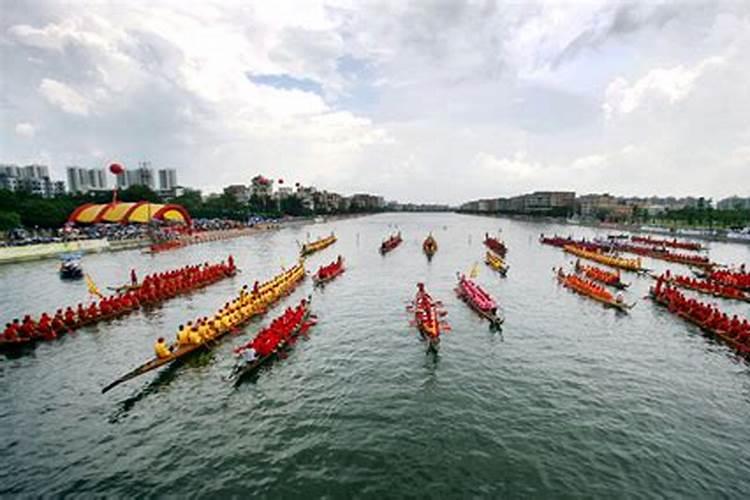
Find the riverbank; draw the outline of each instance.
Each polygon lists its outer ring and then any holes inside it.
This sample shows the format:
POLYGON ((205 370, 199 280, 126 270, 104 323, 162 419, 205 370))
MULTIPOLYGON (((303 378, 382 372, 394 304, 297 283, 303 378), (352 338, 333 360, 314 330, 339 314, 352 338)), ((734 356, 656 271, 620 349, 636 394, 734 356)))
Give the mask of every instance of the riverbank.
MULTIPOLYGON (((70 253, 77 253, 86 254, 104 252, 113 252, 150 247, 153 242, 148 238, 141 238, 126 240, 111 240, 103 239, 81 240, 20 246, 0 247, 0 265, 17 263, 54 258, 70 253)), ((371 214, 348 214, 326 217, 316 217, 310 216, 289 218, 276 222, 262 223, 248 228, 207 231, 182 236, 178 239, 183 242, 184 246, 249 236, 261 231, 275 230, 287 227, 322 222, 331 222, 359 217, 371 214)))
POLYGON ((729 237, 726 230, 693 228, 681 228, 673 229, 649 225, 573 220, 561 217, 533 216, 513 214, 493 214, 466 212, 456 212, 460 214, 498 218, 503 218, 528 222, 551 223, 565 225, 586 227, 603 230, 610 230, 614 232, 641 233, 668 236, 674 238, 685 238, 695 240, 745 244, 750 246, 750 239, 734 238, 729 237))

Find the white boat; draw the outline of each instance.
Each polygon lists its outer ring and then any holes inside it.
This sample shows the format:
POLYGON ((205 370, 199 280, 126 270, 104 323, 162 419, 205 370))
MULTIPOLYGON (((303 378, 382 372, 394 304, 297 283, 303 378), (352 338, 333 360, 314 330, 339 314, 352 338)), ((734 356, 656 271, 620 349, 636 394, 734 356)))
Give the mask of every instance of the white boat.
POLYGON ((728 231, 726 236, 729 240, 746 242, 750 243, 750 227, 737 231, 728 231))

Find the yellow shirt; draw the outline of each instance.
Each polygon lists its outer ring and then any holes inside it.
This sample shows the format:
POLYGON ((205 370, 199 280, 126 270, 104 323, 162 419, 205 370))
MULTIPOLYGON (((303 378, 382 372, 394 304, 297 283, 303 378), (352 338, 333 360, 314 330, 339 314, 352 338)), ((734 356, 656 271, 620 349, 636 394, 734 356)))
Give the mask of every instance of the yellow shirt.
POLYGON ((231 320, 228 315, 223 315, 221 318, 221 323, 224 330, 228 330, 232 327, 232 323, 231 320))
POLYGON ((189 336, 189 332, 190 332, 189 328, 185 327, 183 329, 178 332, 177 337, 178 342, 181 347, 190 343, 189 336))
POLYGON ((206 324, 202 324, 204 325, 199 326, 198 330, 200 337, 204 340, 210 340, 211 338, 211 333, 209 328, 206 324))
POLYGON ((189 333, 189 340, 191 344, 200 344, 204 341, 197 329, 191 329, 189 333))
POLYGON ((167 345, 166 342, 159 342, 157 341, 154 346, 154 350, 157 357, 161 359, 169 357, 171 354, 167 345))

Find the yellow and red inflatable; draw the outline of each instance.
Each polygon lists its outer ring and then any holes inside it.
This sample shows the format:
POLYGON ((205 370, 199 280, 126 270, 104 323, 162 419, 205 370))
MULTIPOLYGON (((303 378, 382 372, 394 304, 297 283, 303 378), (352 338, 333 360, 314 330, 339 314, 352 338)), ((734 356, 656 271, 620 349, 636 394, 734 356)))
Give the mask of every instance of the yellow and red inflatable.
POLYGON ((143 202, 117 202, 105 204, 85 204, 76 208, 68 218, 68 222, 80 224, 111 223, 148 223, 155 220, 157 221, 190 224, 192 219, 186 209, 180 205, 174 204, 160 204, 143 202))

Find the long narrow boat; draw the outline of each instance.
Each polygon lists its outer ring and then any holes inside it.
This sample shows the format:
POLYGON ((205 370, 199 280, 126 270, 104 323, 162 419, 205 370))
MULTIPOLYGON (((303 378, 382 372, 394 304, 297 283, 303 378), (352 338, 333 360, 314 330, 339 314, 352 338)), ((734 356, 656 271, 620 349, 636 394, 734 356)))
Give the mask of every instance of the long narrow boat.
MULTIPOLYGON (((242 326, 252 319, 254 315, 245 319, 244 323, 236 324, 231 328, 220 331, 211 341, 183 346, 179 346, 176 342, 172 345, 170 355, 163 358, 155 357, 132 370, 106 386, 102 390, 102 394, 127 381, 171 363, 183 360, 195 352, 204 351, 212 349, 222 337, 242 326)), ((276 301, 292 292, 305 275, 304 263, 301 259, 296 265, 276 277, 288 280, 284 283, 283 295, 278 297, 276 301)), ((274 280, 270 280, 259 286, 259 296, 263 296, 272 289, 274 280)), ((266 308, 272 306, 275 302, 264 304, 266 308)))
POLYGON ((603 289, 599 294, 592 292, 591 287, 595 285, 593 282, 580 278, 573 274, 565 274, 561 268, 557 272, 557 276, 558 282, 567 288, 583 296, 587 297, 604 305, 615 309, 622 312, 627 312, 635 306, 635 303, 628 305, 624 301, 619 300, 610 293, 603 289))
POLYGON ((287 340, 282 340, 274 351, 267 355, 258 357, 249 362, 243 356, 242 351, 238 352, 238 360, 227 379, 229 381, 233 381, 235 385, 239 385, 244 378, 254 373, 260 368, 267 363, 278 356, 278 354, 286 350, 293 344, 294 340, 309 329, 315 323, 309 323, 311 316, 311 298, 309 295, 304 305, 305 311, 301 321, 294 328, 287 340))
POLYGON ((634 259, 628 259, 620 257, 616 257, 603 254, 596 251, 590 251, 579 247, 575 245, 567 245, 563 247, 565 252, 593 261, 601 263, 611 267, 623 269, 635 272, 646 272, 647 270, 642 267, 640 258, 634 259))
POLYGON ((400 231, 395 234, 390 236, 387 240, 384 240, 381 244, 380 249, 380 253, 384 255, 395 249, 397 247, 402 243, 402 239, 400 231))
POLYGON ((340 255, 337 260, 326 266, 319 269, 313 276, 313 280, 314 286, 318 286, 321 287, 330 282, 345 272, 344 260, 340 255))
POLYGON ((177 249, 182 248, 188 245, 188 243, 182 240, 178 239, 173 239, 151 244, 148 249, 142 253, 149 254, 156 254, 177 249))
POLYGON ((338 240, 333 232, 329 236, 321 238, 313 242, 309 242, 302 245, 300 252, 301 256, 306 256, 319 251, 331 245, 338 240))
POLYGON ((414 323, 420 333, 421 337, 427 342, 427 352, 437 353, 439 348, 441 331, 450 328, 441 321, 441 317, 444 313, 439 306, 425 290, 423 283, 417 283, 418 291, 411 305, 414 315, 414 323))
POLYGON ((678 264, 702 268, 709 270, 719 266, 717 263, 710 261, 708 257, 701 255, 678 253, 661 248, 656 248, 640 246, 626 243, 612 243, 612 249, 615 250, 652 258, 678 264))
POLYGON ((680 311, 675 311, 670 308, 669 300, 664 294, 657 295, 653 288, 650 288, 648 297, 655 303, 665 308, 671 313, 696 326, 706 335, 713 337, 723 342, 734 349, 737 353, 746 358, 750 359, 750 345, 741 343, 729 336, 726 332, 709 327, 706 323, 680 311))
POLYGON ((718 298, 750 302, 750 293, 734 287, 712 282, 708 280, 698 280, 685 276, 676 275, 676 276, 657 275, 651 274, 652 279, 661 279, 665 284, 693 291, 718 298))
MULTIPOLYGON (((108 314, 100 314, 82 320, 78 319, 71 323, 65 323, 64 328, 47 337, 39 335, 28 337, 20 337, 10 341, 0 334, 0 352, 11 352, 20 350, 27 347, 34 346, 37 342, 54 340, 65 334, 70 333, 81 328, 123 317, 141 308, 152 307, 178 296, 188 294, 227 278, 232 277, 237 273, 236 268, 227 268, 221 274, 217 274, 214 278, 207 280, 182 291, 178 291, 173 295, 167 295, 151 299, 140 299, 134 306, 120 308, 108 314)), ((125 296, 121 293, 109 296, 104 299, 120 298, 125 296)), ((139 286, 127 291, 136 291, 141 287, 139 286)), ((222 264, 214 264, 218 266, 222 264)))
POLYGON ((734 287, 747 292, 750 292, 750 273, 744 272, 744 266, 737 270, 716 270, 709 272, 705 270, 699 271, 693 271, 697 276, 721 284, 734 287))
POLYGON ((491 237, 486 232, 484 242, 485 246, 500 256, 505 257, 507 252, 507 248, 505 244, 497 238, 491 237))
POLYGON ((589 279, 618 289, 623 290, 631 285, 622 281, 619 271, 617 272, 611 272, 594 266, 582 265, 579 260, 576 260, 575 267, 576 272, 585 276, 589 279))
POLYGON ((606 244, 583 239, 579 240, 576 240, 571 237, 561 237, 556 235, 552 237, 548 237, 541 233, 539 240, 541 244, 562 248, 568 245, 572 245, 591 251, 607 251, 611 248, 609 243, 606 244))
POLYGON ((438 244, 434 237, 430 233, 424 241, 422 246, 425 254, 430 261, 438 249, 438 244))
POLYGON ((485 257, 485 261, 488 266, 499 273, 501 276, 506 277, 509 267, 502 258, 490 250, 488 250, 485 257))
POLYGON ((670 240, 666 239, 655 239, 648 236, 645 237, 634 235, 629 239, 636 243, 641 243, 661 247, 669 247, 679 249, 697 251, 706 250, 699 242, 679 241, 675 239, 670 240))
POLYGON ((469 306, 473 310, 483 318, 489 321, 491 330, 500 330, 505 319, 497 313, 498 307, 496 301, 483 289, 478 284, 462 275, 457 273, 458 284, 455 290, 457 296, 469 306))
POLYGON ((26 337, 18 336, 12 339, 7 339, 0 333, 0 352, 11 353, 19 353, 25 349, 35 347, 38 343, 56 340, 63 335, 71 333, 76 330, 85 326, 113 320, 137 310, 135 306, 102 316, 97 316, 94 320, 78 321, 71 325, 65 325, 62 330, 55 331, 48 335, 36 334, 30 337, 26 337))

